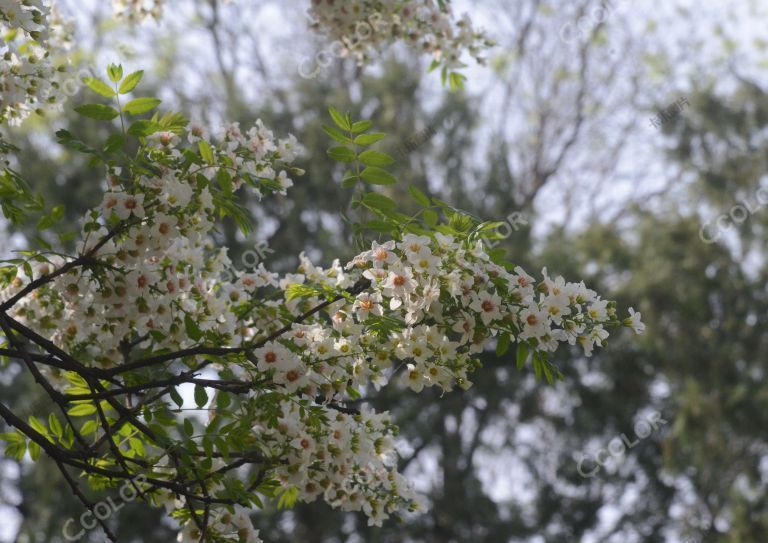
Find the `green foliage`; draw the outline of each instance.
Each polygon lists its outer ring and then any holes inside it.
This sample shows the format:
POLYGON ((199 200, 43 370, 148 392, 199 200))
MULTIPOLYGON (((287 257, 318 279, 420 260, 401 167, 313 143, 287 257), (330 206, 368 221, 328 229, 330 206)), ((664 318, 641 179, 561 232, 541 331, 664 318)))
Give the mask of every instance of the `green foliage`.
POLYGON ((111 120, 119 116, 120 112, 114 108, 100 104, 86 104, 81 106, 75 107, 75 111, 86 117, 97 120, 111 120))
POLYGON ((126 114, 134 116, 149 112, 157 107, 161 102, 161 100, 154 98, 146 98, 139 98, 129 101, 124 105, 123 110, 126 114))
POLYGON ((133 91, 138 84, 141 80, 143 76, 143 70, 139 70, 128 75, 120 83, 118 90, 119 94, 127 94, 133 91))
POLYGON ((397 183, 396 178, 380 166, 389 166, 395 162, 394 158, 385 153, 373 150, 359 150, 372 145, 384 138, 382 133, 365 134, 374 124, 368 120, 353 122, 349 113, 343 115, 331 106, 329 113, 337 128, 324 125, 323 128, 326 133, 342 145, 333 147, 328 150, 328 156, 337 162, 352 164, 353 169, 344 174, 342 186, 348 188, 354 187, 359 181, 375 185, 393 185, 397 183))

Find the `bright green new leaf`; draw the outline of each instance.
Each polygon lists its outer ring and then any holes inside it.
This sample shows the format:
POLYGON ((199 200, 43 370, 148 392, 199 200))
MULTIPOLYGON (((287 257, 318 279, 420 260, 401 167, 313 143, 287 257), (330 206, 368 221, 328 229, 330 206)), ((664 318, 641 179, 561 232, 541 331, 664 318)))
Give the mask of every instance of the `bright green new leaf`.
POLYGON ((34 416, 29 416, 28 421, 31 427, 36 431, 44 436, 48 436, 48 430, 45 425, 41 422, 34 416))
POLYGON ((41 452, 41 448, 37 443, 30 441, 28 448, 29 450, 30 456, 33 461, 37 461, 39 459, 41 452))
POLYGON ((157 107, 161 103, 161 99, 144 97, 145 98, 139 98, 129 101, 123 108, 124 112, 130 115, 137 115, 146 113, 157 107))
POLYGON ((128 439, 131 446, 131 448, 135 451, 138 456, 142 457, 146 456, 146 449, 142 441, 137 438, 133 437, 128 439))
POLYGON ((19 443, 13 443, 7 446, 5 450, 5 455, 18 461, 22 460, 26 452, 26 441, 19 443))
POLYGON ((351 131, 356 134, 359 134, 366 131, 366 130, 370 129, 373 123, 368 120, 363 121, 359 121, 354 123, 351 127, 351 131))
POLYGON ((198 147, 201 155, 204 160, 209 164, 214 164, 215 160, 214 161, 214 156, 212 148, 205 140, 200 140, 198 143, 198 147))
POLYGON ((115 83, 119 82, 122 79, 123 69, 121 65, 110 64, 107 69, 107 72, 110 80, 115 83))
POLYGON ((345 135, 340 131, 336 128, 325 125, 321 126, 325 132, 334 139, 340 143, 345 144, 349 144, 353 143, 353 140, 345 135))
POLYGON ((23 443, 25 440, 25 436, 17 432, 10 432, 6 433, 0 434, 0 440, 5 441, 9 443, 23 443))
POLYGON ((97 412, 96 406, 91 403, 84 403, 73 406, 68 412, 69 415, 75 417, 92 415, 97 412))
POLYGON ((56 416, 52 412, 48 419, 50 429, 57 438, 61 438, 63 434, 63 429, 60 422, 56 416))
POLYGON ((139 70, 130 74, 124 79, 120 85, 118 90, 120 94, 126 94, 131 92, 138 84, 142 78, 143 74, 143 70, 139 70))
POLYGON ((278 500, 278 504, 277 505, 279 509, 292 508, 295 504, 298 498, 298 489, 295 487, 290 487, 283 492, 278 500))
POLYGON ((116 96, 116 92, 108 85, 104 82, 99 79, 91 77, 86 77, 82 80, 90 89, 99 94, 105 97, 110 98, 116 96))
POLYGON ((348 121, 347 118, 334 108, 330 106, 329 112, 334 121, 338 127, 344 130, 351 131, 351 125, 348 121))
POLYGON ((93 420, 89 420, 84 423, 80 431, 83 436, 87 436, 93 433, 98 429, 98 425, 97 421, 93 420))

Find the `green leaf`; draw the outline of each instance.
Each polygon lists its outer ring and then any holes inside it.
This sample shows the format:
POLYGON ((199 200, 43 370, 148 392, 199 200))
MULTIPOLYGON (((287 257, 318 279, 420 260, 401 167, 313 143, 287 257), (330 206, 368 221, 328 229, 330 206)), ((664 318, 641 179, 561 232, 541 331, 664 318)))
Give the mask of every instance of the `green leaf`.
POLYGON ((382 210, 396 210, 397 206, 396 202, 390 198, 382 194, 375 192, 368 192, 363 197, 363 201, 367 206, 382 210))
POLYGON ((118 116, 120 112, 109 106, 98 104, 86 104, 74 108, 75 111, 80 114, 87 117, 98 120, 111 120, 118 116))
POLYGON ((203 334, 196 322, 189 315, 185 315, 184 321, 186 334, 194 341, 201 339, 203 334))
POLYGON ((351 126, 346 117, 339 112, 339 111, 332 107, 330 107, 329 112, 336 125, 340 128, 344 130, 351 131, 351 126))
POLYGON ((138 456, 142 457, 146 456, 146 449, 142 441, 137 438, 133 437, 128 439, 132 449, 136 452, 138 456))
POLYGON ((378 185, 392 185, 397 183, 397 180, 388 172, 376 166, 369 166, 360 174, 361 178, 368 183, 378 185))
POLYGON ((325 132, 334 139, 340 143, 345 144, 350 144, 354 141, 345 135, 337 129, 326 125, 321 126, 325 132))
POLYGON ((94 420, 90 420, 85 422, 82 427, 80 432, 83 436, 87 436, 93 433, 97 430, 98 426, 98 422, 94 420))
POLYGON ((26 441, 19 443, 13 443, 7 446, 5 450, 5 455, 18 461, 22 460, 26 452, 26 441))
POLYGON ((126 94, 131 92, 135 88, 142 78, 143 74, 143 70, 139 70, 130 74, 125 78, 120 85, 118 90, 120 94, 126 94))
POLYGON ((122 79, 123 69, 121 65, 110 64, 107 68, 107 72, 110 80, 115 83, 119 82, 122 79))
POLYGON ((127 133, 136 137, 145 137, 162 130, 163 128, 160 124, 154 121, 142 119, 144 120, 137 120, 128 128, 127 133))
POLYGON ((463 75, 457 72, 451 72, 449 78, 450 90, 455 92, 455 91, 464 89, 464 83, 467 78, 463 75))
POLYGON ((231 175, 227 171, 223 169, 219 169, 216 176, 218 182, 223 192, 230 194, 233 192, 233 185, 231 175))
POLYGON ((364 132, 369 129, 370 129, 373 123, 368 120, 356 122, 351 126, 351 132, 358 134, 364 132))
POLYGON ((17 432, 10 432, 6 433, 0 434, 0 439, 9 443, 21 443, 25 442, 25 436, 17 432))
POLYGON ((173 401, 178 407, 182 407, 184 402, 183 399, 176 388, 174 386, 170 391, 170 396, 173 401))
POLYGON ((503 356, 508 350, 511 344, 511 336, 507 333, 503 333, 499 338, 496 348, 496 355, 499 357, 503 356))
POLYGON ((213 151, 210 145, 204 140, 200 140, 198 143, 198 147, 201 155, 204 160, 209 164, 214 164, 215 161, 213 151))
POLYGON ((292 508, 295 504, 298 498, 298 489, 295 487, 290 487, 283 492, 278 500, 277 506, 280 509, 292 508))
POLYGON ((387 166, 392 164, 395 162, 394 158, 387 154, 372 150, 366 150, 359 155, 358 158, 362 163, 368 166, 387 166))
POLYGON ((356 185, 360 178, 356 175, 347 175, 342 181, 342 185, 341 183, 342 188, 352 188, 356 185))
POLYGON ((75 406, 68 411, 68 415, 76 417, 83 416, 87 416, 93 414, 97 412, 96 406, 91 403, 82 403, 75 406))
POLYGON ((429 207, 431 206, 429 198, 418 188, 416 186, 410 185, 408 189, 412 197, 420 204, 425 207, 429 207))
POLYGON ((103 149, 104 153, 109 154, 114 152, 121 148, 124 144, 125 140, 124 135, 115 133, 109 136, 104 145, 103 149))
POLYGON ((202 408, 207 404, 208 400, 208 395, 205 387, 196 384, 194 392, 194 399, 197 407, 202 408))
POLYGON ((161 103, 161 99, 144 97, 145 98, 138 98, 127 102, 123 108, 123 111, 129 115, 137 115, 146 113, 157 107, 161 103))
POLYGON ((540 357, 538 352, 534 352, 533 357, 533 362, 534 372, 537 380, 540 380, 542 375, 542 366, 540 357))
POLYGON ((28 448, 29 450, 30 456, 33 461, 37 461, 39 459, 41 452, 41 448, 37 443, 30 441, 28 448))
POLYGON ((187 435, 191 437, 194 433, 194 427, 192 423, 189 419, 185 419, 183 424, 184 430, 187 435))
POLYGON ((357 400, 362 398, 362 395, 358 389, 353 386, 348 386, 346 389, 346 393, 348 397, 352 400, 357 400))
POLYGON ((57 438, 61 438, 63 434, 63 429, 57 417, 52 413, 48 417, 49 427, 51 431, 57 438))
POLYGON ((328 150, 327 153, 329 157, 338 162, 344 162, 346 163, 354 161, 356 159, 356 155, 353 150, 343 146, 337 146, 328 150))
POLYGON ((430 209, 426 209, 423 214, 425 223, 429 226, 433 228, 437 225, 439 219, 438 214, 434 211, 430 209))
POLYGON ((34 416, 29 416, 28 421, 31 427, 36 431, 44 436, 48 436, 49 433, 47 427, 34 416))
POLYGON ((518 369, 522 369, 525 365, 528 359, 529 355, 529 347, 527 343, 519 343, 517 347, 516 356, 516 364, 518 369))
POLYGON ((322 290, 314 286, 305 284, 294 283, 289 285, 285 291, 286 293, 286 301, 291 301, 297 298, 317 296, 322 294, 322 290))
POLYGON ((99 79, 91 77, 86 77, 82 80, 90 89, 99 94, 105 97, 110 98, 116 96, 116 92, 108 85, 104 82, 99 79))
POLYGON ((219 391, 217 396, 216 405, 218 409, 226 410, 231 404, 231 395, 224 391, 219 391))
POLYGON ((363 146, 368 146, 373 144, 381 140, 386 137, 385 133, 378 132, 376 133, 358 135, 354 140, 355 144, 363 146))
POLYGON ((36 227, 38 231, 43 231, 49 229, 55 225, 55 222, 48 216, 43 216, 37 221, 36 227))

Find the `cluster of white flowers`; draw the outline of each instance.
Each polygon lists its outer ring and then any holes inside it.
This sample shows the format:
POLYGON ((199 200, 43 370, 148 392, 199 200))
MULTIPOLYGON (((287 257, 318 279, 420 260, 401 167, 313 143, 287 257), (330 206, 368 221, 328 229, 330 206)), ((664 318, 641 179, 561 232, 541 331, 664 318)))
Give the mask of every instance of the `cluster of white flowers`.
MULTIPOLYGON (((180 136, 170 132, 160 132, 150 137, 155 148, 150 151, 160 163, 157 175, 124 176, 120 168, 111 168, 100 208, 86 215, 83 240, 78 247, 79 254, 89 252, 118 220, 128 221, 130 228, 102 245, 95 255, 107 268, 74 268, 14 308, 18 316, 36 328, 50 328, 53 341, 61 347, 106 367, 118 363, 121 343, 136 334, 153 338, 155 348, 182 348, 193 343, 186 333, 184 320, 193 319, 202 331, 212 330, 236 342, 240 336, 236 318, 231 308, 234 285, 221 285, 219 279, 229 263, 225 249, 213 252, 210 234, 216 220, 214 192, 207 182, 227 180, 233 190, 247 182, 260 194, 284 193, 293 183, 284 168, 294 160, 296 148, 295 138, 277 139, 259 122, 244 136, 236 123, 225 127, 220 145, 206 143, 211 150, 212 161, 182 167, 185 157, 178 147, 180 136)), ((239 274, 238 283, 246 292, 273 282, 271 275, 264 273, 239 274)), ((208 134, 194 125, 187 133, 188 140, 198 142, 208 134)), ((19 277, 0 297, 7 299, 26 283, 19 277)), ((61 264, 61 260, 51 259, 50 264, 39 265, 36 274, 42 275, 61 264)))
POLYGON ((484 62, 482 55, 493 43, 484 32, 474 28, 469 16, 465 14, 459 19, 455 19, 447 2, 441 3, 431 0, 401 0, 386 2, 371 0, 352 0, 343 2, 313 1, 309 13, 312 20, 311 28, 342 44, 344 54, 353 56, 361 64, 367 64, 374 54, 386 45, 402 40, 421 53, 432 54, 435 60, 449 69, 461 68, 461 57, 466 52, 480 63, 484 62))
POLYGON ((320 495, 330 505, 348 511, 362 511, 369 517, 369 524, 381 526, 382 522, 405 507, 417 510, 416 497, 407 480, 396 470, 397 457, 393 437, 395 430, 388 413, 378 414, 364 406, 358 415, 336 412, 331 407, 319 406, 312 410, 302 407, 293 397, 280 403, 277 421, 261 414, 255 428, 264 444, 263 448, 270 456, 284 460, 275 470, 276 478, 287 488, 296 488, 299 501, 312 502, 320 495))
POLYGON ((433 237, 408 234, 399 242, 374 243, 371 250, 359 255, 343 269, 337 261, 328 271, 314 266, 303 255, 299 274, 290 274, 279 281, 281 289, 311 294, 285 304, 295 316, 321 302, 322 298, 311 295, 312 289, 347 289, 363 279, 371 282, 370 287, 353 297, 340 300, 326 307, 326 318, 294 325, 290 336, 270 343, 257 351, 259 371, 270 372, 273 382, 285 390, 331 399, 348 384, 382 386, 402 369, 401 381, 417 392, 427 385, 449 390, 455 385, 470 387, 468 374, 479 365, 471 358, 504 333, 513 341, 528 343, 532 352, 554 352, 561 342, 580 346, 587 357, 608 338, 607 325, 622 325, 643 332, 640 314, 633 311, 626 321, 617 321, 614 306, 581 283, 567 283, 562 277, 550 278, 545 270, 539 284, 519 266, 512 271, 491 262, 480 241, 471 242, 438 233, 433 237))
MULTIPOLYGON (((259 537, 259 531, 254 528, 247 509, 241 506, 235 506, 235 513, 224 510, 218 511, 207 530, 207 541, 230 541, 234 543, 264 543, 259 537)), ((200 543, 203 535, 195 523, 191 522, 184 526, 177 539, 177 543, 200 543)), ((169 500, 167 509, 169 513, 184 506, 183 502, 176 500, 169 500)))
POLYGON ((66 59, 55 59, 65 50, 69 31, 46 0, 0 0, 0 34, 4 38, 0 43, 0 93, 2 97, 0 104, 0 123, 19 124, 33 111, 52 105, 60 105, 64 97, 62 86, 68 71, 66 59))

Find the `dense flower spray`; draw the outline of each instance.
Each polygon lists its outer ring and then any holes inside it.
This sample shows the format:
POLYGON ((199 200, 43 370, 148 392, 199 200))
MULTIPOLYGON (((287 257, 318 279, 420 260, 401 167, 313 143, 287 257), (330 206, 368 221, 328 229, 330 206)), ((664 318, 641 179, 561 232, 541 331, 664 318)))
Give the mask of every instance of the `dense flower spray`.
MULTIPOLYGON (((121 129, 95 152, 64 129, 58 132, 59 143, 95 156, 104 166, 103 195, 83 219, 76 254, 69 256, 45 248, 0 266, 0 354, 26 365, 62 412, 64 423, 53 412, 47 422, 20 420, 0 401, 0 415, 15 431, 0 435, 12 457, 49 455, 63 472, 75 468, 99 488, 131 480, 141 498, 163 508, 182 525, 179 541, 260 542, 248 514, 266 496, 285 506, 321 499, 333 507, 365 513, 372 525, 424 506, 408 481, 397 471, 396 428, 388 413, 370 409, 365 396, 390 385, 417 392, 433 386, 445 391, 472 386, 472 374, 480 368, 479 354, 494 347, 501 356, 515 343, 517 366, 532 365, 537 375, 552 381, 560 373, 547 356, 565 343, 589 356, 606 342, 609 326, 624 326, 640 333, 645 328, 637 311, 620 321, 614 305, 581 283, 570 283, 543 270, 537 279, 485 249, 489 228, 411 188, 412 195, 434 219, 424 222, 395 211, 396 204, 377 191, 366 192, 357 203, 379 213, 386 232, 351 260, 321 267, 301 253, 296 272, 280 275, 263 266, 233 273, 226 248, 215 246, 215 229, 222 217, 231 217, 245 230, 249 219, 237 196, 248 190, 256 199, 285 197, 301 171, 293 165, 302 150, 294 136, 278 137, 260 121, 245 128, 234 122, 213 132, 174 113, 141 118, 160 105, 156 98, 137 98, 115 105, 85 104, 76 111, 104 123, 121 119, 121 129), (194 403, 207 417, 186 417, 180 385, 194 385, 194 403), (441 209, 448 219, 440 224, 433 208, 441 209)), ((337 160, 362 166, 345 183, 391 184, 396 181, 383 167, 393 160, 382 152, 357 149, 375 144, 384 134, 367 133, 372 124, 330 110, 337 128, 324 128, 341 145, 328 153, 337 160)), ((430 27, 421 38, 442 55, 474 40, 451 32, 444 7, 397 1, 384 37, 430 27)), ((33 43, 22 55, 49 42, 50 13, 41 3, 0 1, 1 20, 33 43)), ((19 77, 38 78, 43 72, 10 70, 2 77, 3 122, 18 122, 37 104, 55 96, 35 84, 22 93, 19 77)), ((120 66, 108 67, 109 83, 93 78, 85 82, 102 98, 134 93, 143 72, 124 75, 120 66)), ((323 3, 312 8, 340 32, 375 3, 361 1, 354 16, 323 3)), ((24 217, 12 196, 0 199, 4 214, 18 223, 24 217)), ((4 177, 24 196, 22 178, 5 168, 4 177)), ((13 57, 12 61, 36 66, 31 57, 13 57)), ((50 227, 59 211, 37 222, 50 227)))

